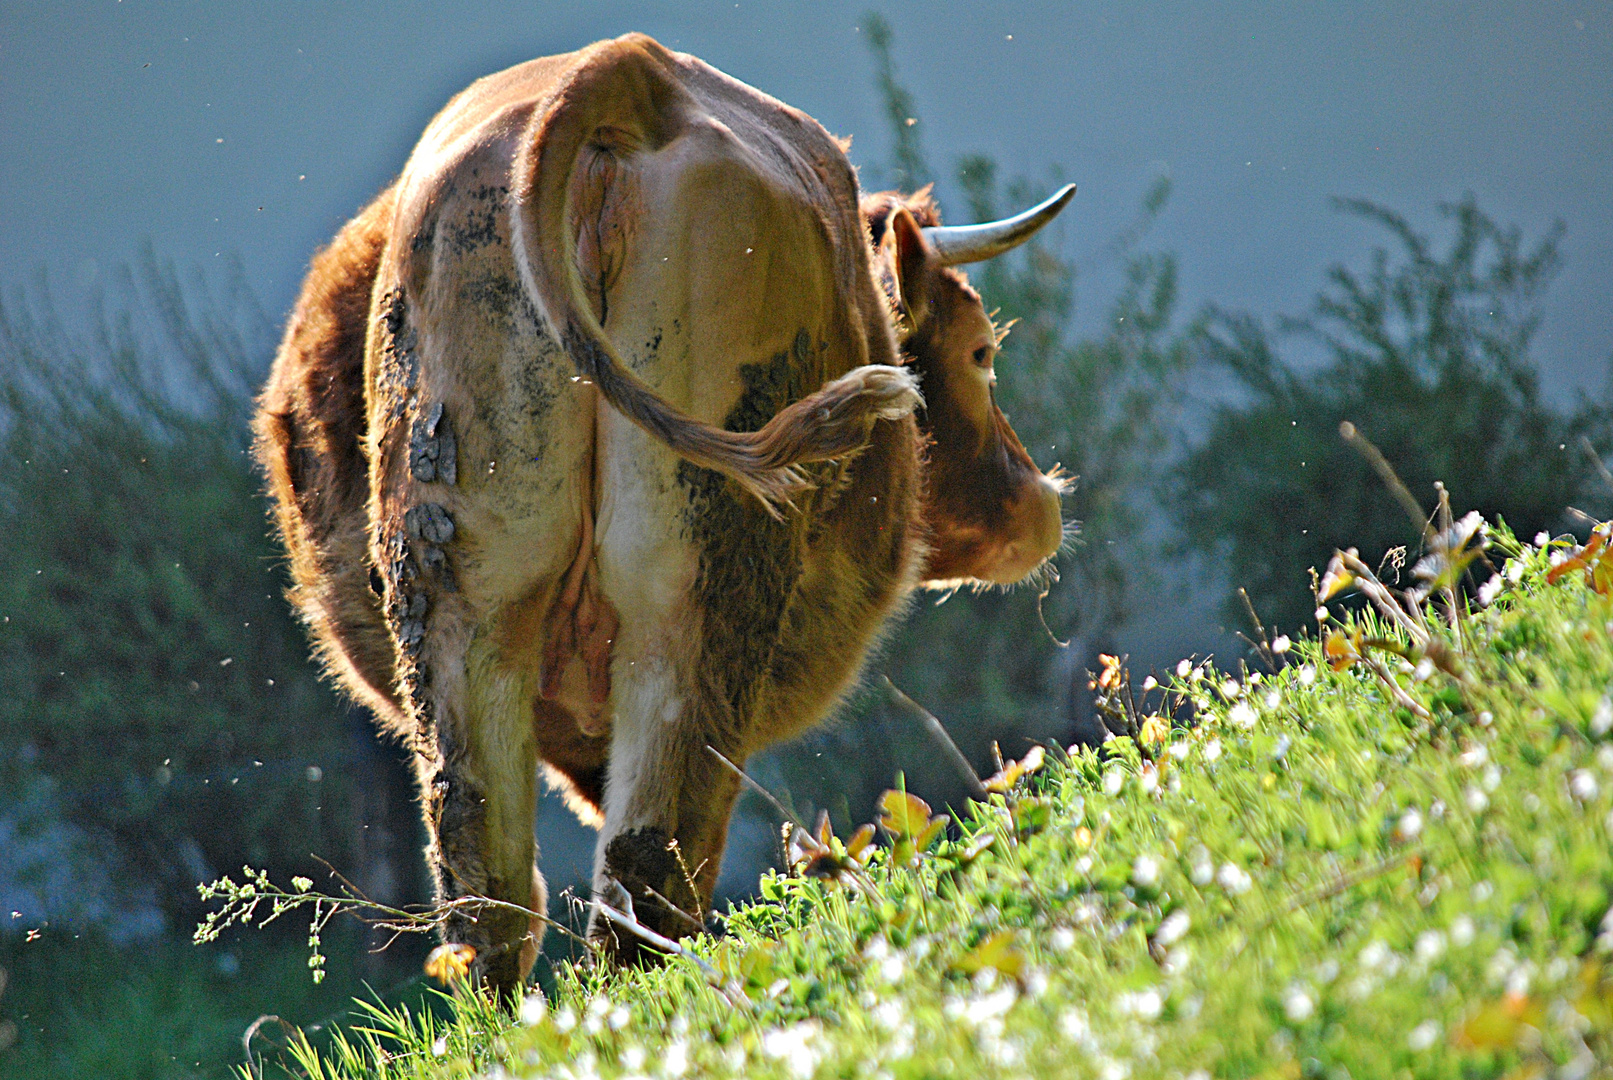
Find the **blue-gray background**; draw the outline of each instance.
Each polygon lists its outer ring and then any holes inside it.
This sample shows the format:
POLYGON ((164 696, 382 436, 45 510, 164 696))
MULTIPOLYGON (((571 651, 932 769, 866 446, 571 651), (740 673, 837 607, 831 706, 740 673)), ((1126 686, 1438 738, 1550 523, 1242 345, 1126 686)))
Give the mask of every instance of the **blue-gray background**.
MULTIPOLYGON (((1095 318, 1114 289, 1100 247, 1132 217, 1150 181, 1169 174, 1176 193, 1152 240, 1179 254, 1186 311, 1206 300, 1265 313, 1303 309, 1329 260, 1362 256, 1368 227, 1330 212, 1329 195, 1363 196, 1400 209, 1422 228, 1436 226, 1434 204, 1472 190, 1490 215, 1536 234, 1558 217, 1568 222, 1565 269, 1551 293, 1537 353, 1553 392, 1599 387, 1613 333, 1613 7, 1607 3, 1243 4, 885 3, 901 76, 915 93, 928 155, 944 176, 959 153, 987 151, 1009 171, 1042 175, 1054 165, 1081 186, 1064 234, 1071 254, 1083 257, 1085 316, 1095 318)), ((235 256, 271 315, 287 310, 309 253, 395 173, 432 112, 473 78, 521 60, 641 29, 813 114, 835 133, 854 135, 853 158, 864 165, 884 160, 888 146, 860 24, 866 4, 545 2, 539 3, 18 2, 0 4, 0 286, 27 283, 45 266, 61 291, 94 284, 149 237, 159 254, 204 267, 235 256)))

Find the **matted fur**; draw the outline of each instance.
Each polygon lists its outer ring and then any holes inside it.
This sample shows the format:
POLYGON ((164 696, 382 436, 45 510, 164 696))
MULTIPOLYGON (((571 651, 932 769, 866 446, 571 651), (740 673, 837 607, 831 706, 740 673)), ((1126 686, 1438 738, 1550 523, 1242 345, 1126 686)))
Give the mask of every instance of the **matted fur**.
MULTIPOLYGON (((738 761, 826 715, 860 666, 864 652, 955 530, 930 526, 911 380, 897 368, 890 316, 842 147, 806 117, 640 35, 485 78, 454 100, 429 130, 401 179, 349 224, 313 263, 261 401, 256 447, 291 561, 293 597, 335 678, 417 752, 429 856, 443 897, 477 893, 521 904, 542 893, 532 865, 532 778, 540 761, 583 818, 603 824, 595 886, 636 892, 640 918, 671 936, 688 930, 649 897, 658 892, 689 909, 704 905, 714 886, 731 803, 738 791, 711 745, 738 761), (624 329, 647 323, 632 259, 665 219, 644 217, 633 186, 655 159, 656 115, 622 101, 651 103, 679 94, 674 118, 700 137, 703 107, 782 171, 764 184, 760 213, 808 193, 814 240, 768 251, 791 274, 792 258, 826 305, 785 314, 806 293, 781 286, 785 303, 757 314, 805 320, 799 327, 729 313, 739 343, 770 334, 780 345, 732 368, 734 391, 716 415, 699 416, 665 398, 667 344, 636 345, 637 369, 619 349, 624 329), (572 503, 515 482, 498 423, 537 433, 534 463, 563 445, 578 448, 589 475, 573 477, 572 503), (511 547, 518 515, 582 509, 557 550, 511 547), (622 513, 647 516, 632 527, 676 541, 665 570, 621 549, 622 513), (567 357, 585 377, 567 382, 552 372, 551 356, 567 357), (477 390, 506 365, 514 395, 477 390), (669 605, 647 639, 644 603, 669 605), (636 443, 611 416, 625 416, 650 438, 636 443), (675 839, 685 860, 673 874, 663 857, 675 839)), ((531 935, 542 928, 490 912, 447 929, 479 950, 478 972, 496 986, 511 988, 531 965, 531 935)), ((929 473, 958 452, 973 467, 994 467, 937 421, 964 399, 954 394, 930 401, 925 425, 933 431, 929 473)), ((955 345, 932 333, 913 365, 941 365, 955 345)))

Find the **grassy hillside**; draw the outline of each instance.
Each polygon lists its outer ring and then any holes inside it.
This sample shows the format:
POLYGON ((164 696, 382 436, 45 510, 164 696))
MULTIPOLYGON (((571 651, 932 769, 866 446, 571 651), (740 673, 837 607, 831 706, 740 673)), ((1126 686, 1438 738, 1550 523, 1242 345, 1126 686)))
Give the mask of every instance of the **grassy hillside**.
MULTIPOLYGON (((723 930, 654 970, 613 973, 562 968, 551 1001, 535 994, 508 1020, 461 993, 450 1019, 378 1008, 333 1043, 293 1046, 300 1068, 317 1077, 605 1076, 1176 1077, 1591 1077, 1613 1072, 1613 922, 1613 741, 1613 604, 1605 594, 1613 562, 1549 569, 1577 551, 1570 539, 1540 547, 1498 536, 1471 569, 1491 604, 1452 623, 1440 588, 1474 551, 1459 522, 1426 570, 1435 604, 1334 616, 1321 643, 1275 643, 1276 674, 1228 673, 1185 662, 1163 687, 1129 686, 1114 668, 1102 688, 1116 710, 1134 693, 1137 735, 1073 757, 1050 748, 1038 769, 996 777, 997 793, 941 832, 905 796, 886 799, 885 842, 851 855, 837 839, 806 868, 835 877, 767 877, 761 901, 722 916, 723 930)), ((1323 591, 1373 592, 1379 584, 1339 568, 1323 591)))

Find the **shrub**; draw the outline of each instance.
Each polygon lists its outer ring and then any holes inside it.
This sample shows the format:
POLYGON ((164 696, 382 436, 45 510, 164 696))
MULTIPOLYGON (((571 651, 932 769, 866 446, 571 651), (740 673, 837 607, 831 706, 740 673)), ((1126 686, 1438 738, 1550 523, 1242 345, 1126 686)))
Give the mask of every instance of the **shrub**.
POLYGON ((265 368, 267 329, 240 290, 218 304, 149 257, 138 277, 125 280, 125 310, 99 316, 88 335, 71 335, 44 296, 0 306, 0 534, 5 537, 0 583, 0 791, 22 793, 30 773, 49 778, 65 820, 94 837, 110 839, 127 864, 123 871, 166 910, 187 916, 196 909, 196 882, 248 859, 309 873, 310 850, 351 868, 358 845, 366 778, 353 774, 363 729, 317 680, 284 599, 278 549, 270 542, 258 483, 245 455, 251 387, 265 368))
MULTIPOLYGON (((1539 322, 1538 302, 1559 265, 1560 224, 1529 247, 1516 227, 1499 227, 1469 197, 1440 209, 1454 231, 1443 252, 1395 212, 1361 200, 1339 201, 1340 209, 1386 229, 1394 246, 1376 248, 1364 273, 1336 264, 1307 318, 1278 320, 1275 336, 1251 315, 1214 312, 1202 337, 1202 378, 1230 375, 1236 399, 1211 411, 1207 431, 1175 473, 1173 500, 1186 545, 1225 570, 1229 585, 1246 587, 1266 620, 1293 630, 1310 616, 1307 567, 1320 567, 1334 548, 1353 543, 1372 553, 1418 543, 1418 532, 1383 492, 1373 468, 1337 436, 1341 421, 1351 421, 1380 448, 1418 499, 1432 506, 1435 480, 1444 483, 1454 503, 1506 521, 1522 536, 1573 525, 1564 508, 1584 499, 1607 500, 1581 440, 1588 438, 1599 455, 1613 450, 1613 408, 1582 397, 1571 411, 1560 411, 1542 397, 1530 347, 1539 322), (1281 355, 1278 341, 1321 348, 1323 362, 1311 366, 1281 355)), ((1242 603, 1229 596, 1226 617, 1243 625, 1242 603)))

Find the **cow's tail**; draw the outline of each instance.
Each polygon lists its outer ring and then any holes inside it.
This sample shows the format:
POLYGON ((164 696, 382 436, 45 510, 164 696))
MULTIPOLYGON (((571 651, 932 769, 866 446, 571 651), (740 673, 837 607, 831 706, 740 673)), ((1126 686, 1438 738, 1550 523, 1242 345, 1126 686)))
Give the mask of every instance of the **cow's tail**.
POLYGON ((903 368, 870 364, 851 371, 782 410, 757 432, 731 432, 688 416, 662 398, 626 366, 601 326, 577 265, 577 227, 570 206, 573 170, 589 140, 617 143, 624 135, 643 146, 662 146, 674 136, 689 97, 672 69, 673 57, 650 38, 632 35, 593 48, 557 89, 550 105, 527 135, 515 178, 513 228, 516 259, 528 292, 573 361, 613 407, 684 459, 732 478, 774 514, 809 486, 798 465, 853 455, 867 444, 875 420, 905 417, 920 403, 915 377, 903 368))

